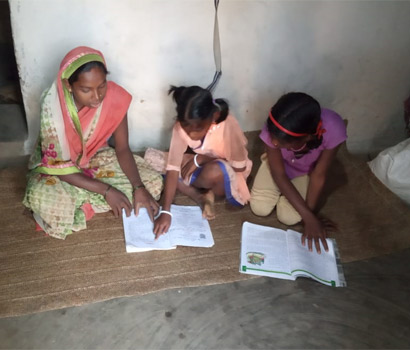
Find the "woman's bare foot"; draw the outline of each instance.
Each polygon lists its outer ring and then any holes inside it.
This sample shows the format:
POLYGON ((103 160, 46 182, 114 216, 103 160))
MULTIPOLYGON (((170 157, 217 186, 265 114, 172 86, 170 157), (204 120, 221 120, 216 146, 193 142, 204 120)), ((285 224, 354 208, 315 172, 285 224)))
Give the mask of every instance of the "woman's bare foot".
POLYGON ((214 205, 215 200, 215 196, 212 190, 209 190, 209 191, 203 194, 202 197, 203 197, 202 202, 202 214, 205 219, 209 220, 213 220, 216 217, 214 205))

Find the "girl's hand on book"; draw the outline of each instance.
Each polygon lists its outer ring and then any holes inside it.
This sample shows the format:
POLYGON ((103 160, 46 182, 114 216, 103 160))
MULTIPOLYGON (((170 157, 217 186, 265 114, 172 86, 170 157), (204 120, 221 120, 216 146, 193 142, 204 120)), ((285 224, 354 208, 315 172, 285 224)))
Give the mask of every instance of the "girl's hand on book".
POLYGON ((161 214, 154 222, 154 230, 153 230, 155 237, 157 240, 159 236, 164 234, 167 233, 171 224, 171 216, 167 214, 161 214))
POLYGON ((306 244, 306 239, 308 242, 308 247, 309 251, 313 251, 312 250, 313 241, 318 254, 322 253, 321 252, 320 245, 320 241, 321 241, 326 252, 328 250, 328 246, 326 240, 327 234, 326 230, 326 226, 317 218, 313 216, 313 217, 308 220, 304 220, 304 229, 302 237, 302 245, 305 246, 306 244))
POLYGON ((328 233, 331 232, 335 232, 339 230, 339 228, 337 224, 333 221, 325 217, 320 215, 318 218, 321 222, 324 227, 326 232, 328 233))

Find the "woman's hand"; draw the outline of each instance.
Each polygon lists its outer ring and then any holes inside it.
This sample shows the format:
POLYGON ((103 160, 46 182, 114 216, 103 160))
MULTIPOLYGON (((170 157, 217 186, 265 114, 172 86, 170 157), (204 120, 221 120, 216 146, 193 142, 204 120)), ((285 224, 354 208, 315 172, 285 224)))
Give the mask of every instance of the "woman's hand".
POLYGON ((126 215, 129 216, 131 212, 132 208, 132 206, 130 202, 125 194, 114 187, 110 186, 107 190, 106 193, 105 198, 107 202, 110 206, 113 212, 115 217, 117 218, 121 216, 122 210, 124 208, 126 212, 126 215))
POLYGON ((327 225, 325 224, 315 216, 312 216, 311 218, 303 222, 304 226, 304 231, 302 237, 302 245, 305 246, 306 244, 306 238, 308 241, 308 245, 309 251, 312 251, 312 240, 314 243, 318 254, 322 253, 321 252, 320 245, 320 241, 321 241, 326 252, 328 250, 328 246, 326 241, 327 233, 327 225))
POLYGON ((162 214, 155 220, 154 225, 154 229, 153 231, 155 235, 155 239, 158 239, 159 236, 164 234, 167 233, 171 225, 171 216, 167 214, 162 214))
POLYGON ((133 202, 134 210, 136 217, 139 213, 139 209, 143 207, 145 207, 152 222, 154 222, 154 218, 156 214, 157 214, 159 209, 159 205, 154 199, 148 191, 143 187, 136 189, 133 193, 133 202))

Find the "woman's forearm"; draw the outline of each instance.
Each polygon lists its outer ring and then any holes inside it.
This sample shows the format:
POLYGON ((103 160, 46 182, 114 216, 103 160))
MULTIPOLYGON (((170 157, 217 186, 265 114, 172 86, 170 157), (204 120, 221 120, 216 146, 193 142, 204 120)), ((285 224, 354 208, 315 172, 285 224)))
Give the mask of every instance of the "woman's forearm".
POLYGON ((115 150, 118 161, 120 166, 122 170, 129 180, 133 188, 136 186, 139 186, 143 184, 141 180, 139 172, 132 153, 129 146, 128 139, 128 129, 127 116, 125 116, 117 128, 114 133, 115 145, 115 150))
POLYGON ((86 190, 104 195, 106 191, 109 187, 107 184, 95 179, 91 178, 87 176, 82 173, 74 173, 76 174, 62 175, 58 176, 60 180, 68 183, 79 188, 82 188, 86 190))
POLYGON ((122 170, 129 180, 133 188, 136 186, 139 186, 143 184, 133 155, 130 149, 128 147, 120 150, 116 149, 116 155, 120 166, 122 170))

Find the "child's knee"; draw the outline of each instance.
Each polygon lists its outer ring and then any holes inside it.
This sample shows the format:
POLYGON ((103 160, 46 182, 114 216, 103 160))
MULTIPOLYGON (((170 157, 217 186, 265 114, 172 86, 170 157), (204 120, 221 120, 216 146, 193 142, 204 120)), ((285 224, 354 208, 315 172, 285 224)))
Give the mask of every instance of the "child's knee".
POLYGON ((277 215, 278 221, 279 221, 285 225, 290 226, 295 225, 300 222, 301 222, 301 217, 296 215, 279 215, 279 212, 277 215))
POLYGON ((203 171, 202 169, 201 175, 207 178, 208 180, 212 182, 217 183, 223 180, 224 175, 218 162, 210 162, 205 165, 203 171))
POLYGON ((282 200, 282 198, 280 199, 278 203, 277 208, 277 217, 280 222, 288 226, 291 226, 296 224, 300 222, 302 219, 300 215, 290 204, 287 200, 282 200))
POLYGON ((265 201, 257 200, 251 197, 250 202, 249 202, 251 210, 255 215, 260 216, 267 216, 271 214, 275 206, 274 204, 265 201))
POLYGON ((280 197, 280 193, 276 191, 272 190, 259 190, 254 187, 251 192, 250 207, 253 213, 258 216, 266 216, 270 215, 273 210, 278 202, 280 197))
POLYGON ((216 196, 224 196, 225 194, 224 178, 224 174, 221 169, 217 162, 212 162, 205 164, 196 180, 192 183, 196 188, 212 189, 216 196))

